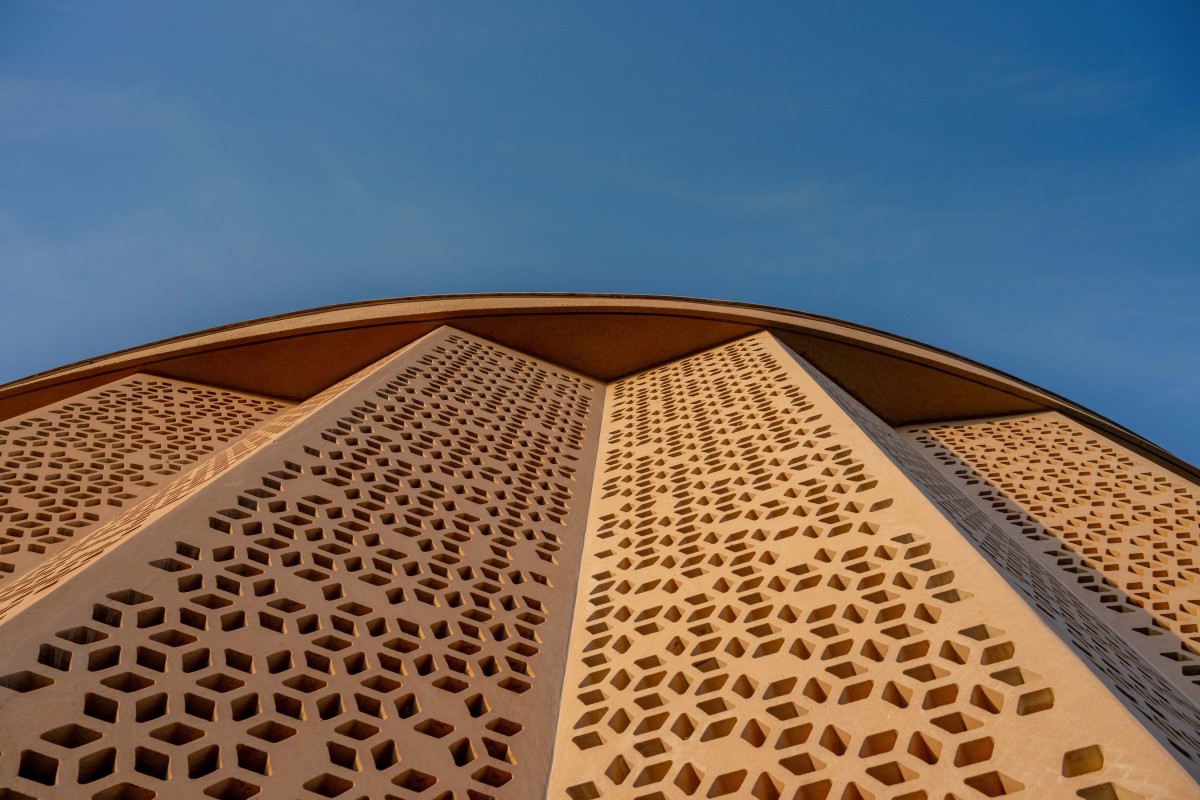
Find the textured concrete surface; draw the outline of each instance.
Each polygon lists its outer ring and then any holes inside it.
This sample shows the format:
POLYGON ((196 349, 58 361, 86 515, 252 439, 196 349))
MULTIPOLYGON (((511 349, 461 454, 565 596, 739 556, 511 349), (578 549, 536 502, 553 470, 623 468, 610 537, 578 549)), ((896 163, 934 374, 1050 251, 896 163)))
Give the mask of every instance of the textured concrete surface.
MULTIPOLYGON (((346 350, 327 341, 308 354, 322 377, 300 398, 154 374, 144 360, 156 348, 190 347, 212 377, 233 350, 197 339, 244 336, 245 329, 204 335, 24 383, 79 391, 7 420, 0 434, 0 764, 0 798, 514 798, 754 798, 758 800, 1026 797, 1200 797, 1200 623, 1194 559, 1200 488, 1177 469, 1053 404, 896 427, 863 398, 896 395, 915 407, 950 373, 927 363, 877 371, 845 350, 802 352, 812 342, 742 316, 706 330, 659 319, 665 309, 619 315, 598 299, 605 320, 585 334, 588 313, 500 316, 493 305, 450 304, 489 332, 411 320, 402 341, 346 350)), ((282 361, 260 361, 262 388, 290 370, 312 338, 291 318, 264 322, 263 346, 301 348, 282 361)), ((852 350, 896 361, 883 335, 852 350)), ((380 307, 333 310, 332 327, 380 307)))

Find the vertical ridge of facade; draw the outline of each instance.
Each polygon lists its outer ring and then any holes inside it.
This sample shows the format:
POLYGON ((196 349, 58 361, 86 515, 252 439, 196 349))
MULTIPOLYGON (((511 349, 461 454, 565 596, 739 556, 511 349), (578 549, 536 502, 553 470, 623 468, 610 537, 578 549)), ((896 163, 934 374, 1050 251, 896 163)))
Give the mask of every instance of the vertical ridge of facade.
POLYGON ((1192 780, 904 476, 861 428, 866 409, 851 416, 822 386, 815 371, 768 334, 763 333, 615 383, 609 388, 550 796, 572 798, 823 798, 1059 796, 1184 796, 1195 789, 1192 780))
POLYGON ((1200 492, 1166 471, 1054 412, 1017 417, 905 429, 905 436, 927 461, 912 477, 944 494, 955 490, 970 501, 959 505, 972 522, 968 529, 1042 610, 1184 760, 1194 774, 1200 774, 1200 570, 1194 557, 1200 538, 1200 492))
POLYGON ((0 429, 0 587, 24 574, 58 550, 88 534, 179 475, 184 474, 288 407, 285 403, 176 380, 136 374, 6 422, 0 429))
POLYGON ((536 797, 545 790, 554 722, 530 718, 528 708, 552 709, 558 698, 590 475, 600 387, 592 381, 444 327, 378 367, 317 412, 130 538, 65 591, 53 592, 3 626, 12 647, 0 655, 0 712, 7 721, 0 744, 0 786, 13 797, 331 797, 536 797))
MULTIPOLYGON (((909 428, 901 435, 857 405, 842 389, 815 372, 825 389, 844 406, 900 469, 978 549, 1074 649, 1129 708, 1133 710, 1194 777, 1200 774, 1200 711, 1194 698, 1195 688, 1182 680, 1191 675, 1175 651, 1193 652, 1173 636, 1160 648, 1147 647, 1147 625, 1152 623, 1135 599, 1127 598, 1119 610, 1112 607, 1121 595, 1113 581, 1097 574, 1067 545, 1054 546, 1045 528, 1017 510, 1004 495, 938 443, 946 431, 969 431, 981 423, 955 423, 943 426, 909 428)), ((1078 492, 1076 511, 1104 507, 1103 497, 1078 492)), ((1127 460, 1135 457, 1111 441, 1101 445, 1093 440, 1090 444, 1106 454, 1123 452, 1127 460)), ((1142 460, 1137 466, 1154 474, 1156 484, 1171 486, 1173 480, 1142 460)), ((1048 448, 1032 455, 1033 463, 1056 458, 1048 448)), ((1119 567, 1139 569, 1110 559, 1105 573, 1119 567)), ((1186 487, 1174 486, 1171 494, 1191 498, 1186 487)), ((1068 471, 1056 476, 1066 485, 1068 471)), ((1027 460, 1017 457, 1012 460, 1025 466, 1027 460)), ((1174 532, 1187 536, 1186 527, 1174 532)), ((1076 425, 1075 435, 1084 434, 1076 425)))
MULTIPOLYGON (((372 365, 300 404, 283 410, 247 434, 167 483, 152 488, 156 489, 105 522, 99 519, 91 526, 75 533, 74 538, 60 548, 48 551, 10 582, 0 583, 0 625, 112 550, 152 521, 189 498, 193 493, 293 428, 374 371, 377 365, 372 365)), ((135 502, 137 496, 126 498, 135 502)), ((119 508, 124 504, 113 503, 119 508)))
MULTIPOLYGON (((955 391, 930 408, 979 407, 995 417, 906 425, 875 405, 893 394, 902 419, 921 404, 911 363, 879 375, 855 361, 839 366, 823 344, 806 360, 796 342, 767 325, 703 329, 658 319, 644 344, 627 336, 637 325, 614 313, 566 319, 561 310, 526 323, 462 317, 475 334, 418 314, 401 344, 369 326, 343 340, 361 351, 314 344, 312 365, 298 339, 254 341, 203 352, 171 378, 152 376, 152 361, 105 361, 107 374, 78 369, 87 391, 23 412, 0 430, 0 800, 211 798, 218 800, 698 800, 974 800, 997 797, 1111 800, 1200 797, 1200 486, 1058 410, 937 377, 928 385, 955 391), (252 351, 284 359, 255 368, 252 351)), ((70 390, 39 377, 35 390, 59 398, 70 390)))

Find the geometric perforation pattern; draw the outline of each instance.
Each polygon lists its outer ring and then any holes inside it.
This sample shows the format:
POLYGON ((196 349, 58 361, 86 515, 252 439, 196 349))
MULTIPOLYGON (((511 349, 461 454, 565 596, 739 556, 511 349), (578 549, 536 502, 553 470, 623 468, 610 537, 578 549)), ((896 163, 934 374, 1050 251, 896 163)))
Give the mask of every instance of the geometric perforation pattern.
POLYGON ((0 582, 23 574, 65 543, 86 534, 169 479, 189 469, 286 407, 285 403, 148 375, 134 375, 34 412, 0 427, 0 582))
POLYGON ((94 566, 86 595, 64 604, 61 593, 51 594, 34 608, 53 628, 3 661, 3 715, 37 720, 24 734, 6 733, 0 781, 14 796, 115 797, 216 797, 527 798, 545 790, 551 725, 528 712, 556 704, 583 527, 577 510, 590 485, 589 422, 599 406, 594 382, 443 328, 400 356, 335 403, 123 546, 124 564, 94 566))
POLYGON ((1060 543, 1063 571, 1073 573, 1075 582, 1093 584, 1108 609, 1121 615, 1131 608, 1144 609, 1155 619, 1152 626, 1138 632, 1145 637, 1161 636, 1165 629, 1181 641, 1166 655, 1188 674, 1200 676, 1200 566, 1200 493, 1114 444, 1101 442, 1098 437, 1056 413, 1001 420, 927 428, 913 437, 938 462, 950 468, 960 483, 975 487, 975 495, 1026 535, 1047 533, 1060 543))
POLYGON ((286 433, 291 431, 375 370, 379 364, 373 364, 300 403, 282 411, 198 465, 161 485, 159 489, 106 522, 91 529, 87 535, 61 547, 19 577, 0 585, 0 624, 79 573, 89 565, 143 530, 149 522, 184 503, 195 493, 286 433))
POLYGON ((0 447, 0 800, 206 798, 221 800, 699 800, 975 800, 992 797, 1115 799, 1200 797, 1200 565, 1195 564, 1200 490, 1057 413, 893 429, 767 330, 606 383, 450 327, 440 327, 297 405, 138 374, 6 422, 0 447))
POLYGON ((1053 796, 1060 793, 1102 797, 1154 784, 1156 766, 1174 772, 1177 787, 1191 784, 1152 742, 1083 668, 1063 669, 1058 661, 1074 658, 1017 603, 1011 613, 997 609, 1013 592, 960 540, 934 534, 949 529, 914 487, 874 471, 891 467, 792 354, 766 333, 617 382, 609 388, 550 796, 574 798, 800 798, 1053 796), (1133 741, 1148 747, 1139 770, 1104 766, 1133 741), (1090 708, 1114 716, 1105 730, 1077 729, 1090 708))
POLYGON ((957 495, 966 502, 943 503, 949 513, 965 521, 964 532, 976 540, 1068 637, 1177 753, 1195 768, 1200 768, 1200 579, 1194 557, 1200 540, 1200 490, 1056 412, 1018 417, 906 429, 905 434, 921 456, 908 473, 914 481, 944 496, 957 495))

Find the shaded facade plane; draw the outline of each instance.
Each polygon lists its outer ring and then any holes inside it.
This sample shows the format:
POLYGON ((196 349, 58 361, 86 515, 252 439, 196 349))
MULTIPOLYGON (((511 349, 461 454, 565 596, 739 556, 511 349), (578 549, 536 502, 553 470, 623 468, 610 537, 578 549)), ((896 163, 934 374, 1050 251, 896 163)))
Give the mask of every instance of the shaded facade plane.
POLYGON ((1032 385, 945 352, 850 324, 779 309, 665 297, 484 295, 384 301, 310 311, 197 333, 61 368, 0 389, 0 798, 403 798, 407 800, 685 798, 965 800, 990 797, 1187 798, 1200 796, 1200 491, 1196 469, 1110 421, 1032 385))

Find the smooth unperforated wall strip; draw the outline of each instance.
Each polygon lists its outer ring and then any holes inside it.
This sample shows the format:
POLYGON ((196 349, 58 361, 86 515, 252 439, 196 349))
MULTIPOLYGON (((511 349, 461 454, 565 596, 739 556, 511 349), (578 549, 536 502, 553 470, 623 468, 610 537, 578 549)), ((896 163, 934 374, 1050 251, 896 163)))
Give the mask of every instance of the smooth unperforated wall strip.
POLYGON ((544 792, 583 529, 601 394, 593 381, 444 328, 378 369, 353 389, 129 538, 116 553, 89 568, 86 586, 47 595, 34 610, 6 622, 5 633, 27 643, 0 655, 4 716, 38 721, 21 729, 6 725, 0 746, 0 785, 14 797, 211 797, 530 798, 544 792))
POLYGON ((0 429, 0 585, 21 575, 70 542, 88 534, 180 474, 187 471, 288 406, 284 403, 190 383, 138 374, 115 381, 100 388, 6 422, 0 429))
POLYGON ((765 333, 615 383, 608 392, 550 793, 554 798, 826 798, 1055 796, 1116 797, 1129 790, 1190 791, 1191 781, 1004 583, 816 382, 813 370, 765 333))

